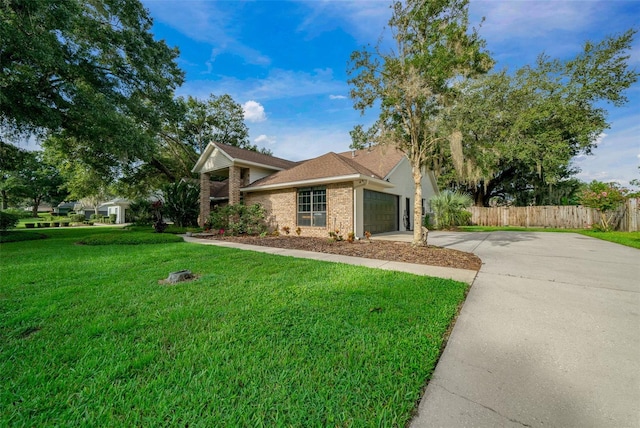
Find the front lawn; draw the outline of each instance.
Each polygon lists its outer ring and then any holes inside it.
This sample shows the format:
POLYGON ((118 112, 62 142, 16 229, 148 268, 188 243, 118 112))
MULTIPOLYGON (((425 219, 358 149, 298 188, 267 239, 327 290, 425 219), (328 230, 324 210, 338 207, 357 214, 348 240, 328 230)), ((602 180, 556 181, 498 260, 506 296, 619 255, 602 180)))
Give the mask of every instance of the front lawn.
POLYGON ((0 374, 0 426, 405 426, 440 355, 444 335, 468 288, 463 283, 366 268, 185 243, 84 246, 76 244, 84 235, 111 234, 113 229, 47 229, 48 240, 6 243, 0 245, 0 374), (172 271, 191 269, 197 280, 170 286, 157 283, 172 271))
POLYGON ((640 231, 632 232, 627 232, 613 231, 605 232, 582 229, 568 229, 546 228, 503 226, 498 227, 488 226, 463 226, 458 229, 462 231, 477 232, 508 231, 531 232, 550 232, 573 233, 577 233, 595 238, 612 242, 631 247, 640 249, 640 231))

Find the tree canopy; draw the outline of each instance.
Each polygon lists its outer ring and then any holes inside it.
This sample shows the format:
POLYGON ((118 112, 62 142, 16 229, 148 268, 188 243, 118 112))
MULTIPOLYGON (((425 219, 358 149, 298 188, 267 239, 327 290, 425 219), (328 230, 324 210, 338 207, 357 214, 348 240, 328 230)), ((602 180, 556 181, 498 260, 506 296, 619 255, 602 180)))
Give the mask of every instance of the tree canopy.
POLYGON ((523 204, 554 203, 578 189, 575 180, 568 179, 577 171, 571 167, 571 159, 580 153, 589 154, 596 147, 599 137, 610 126, 607 117, 606 102, 618 107, 626 102, 624 91, 637 81, 638 73, 628 68, 628 53, 636 30, 630 30, 620 35, 607 37, 599 43, 586 42, 582 52, 570 61, 562 62, 540 54, 534 66, 526 66, 509 75, 506 71, 496 72, 476 79, 463 81, 458 84, 459 92, 446 120, 450 127, 450 165, 456 172, 446 177, 456 186, 471 191, 477 205, 487 205, 492 196, 523 204))
POLYGON ((73 157, 82 157, 96 167, 143 158, 155 148, 153 137, 162 124, 164 115, 173 108, 173 90, 182 83, 183 74, 175 62, 179 51, 153 38, 151 31, 152 21, 142 4, 137 0, 53 1, 5 0, 0 8, 0 65, 0 125, 6 133, 58 133, 74 143, 59 147, 73 157))

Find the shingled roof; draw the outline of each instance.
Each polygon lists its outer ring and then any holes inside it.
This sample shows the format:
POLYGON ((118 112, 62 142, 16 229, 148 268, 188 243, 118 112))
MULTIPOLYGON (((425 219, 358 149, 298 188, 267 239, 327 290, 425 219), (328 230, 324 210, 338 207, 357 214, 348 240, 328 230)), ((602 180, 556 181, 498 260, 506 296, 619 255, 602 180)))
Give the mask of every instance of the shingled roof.
POLYGON ((339 153, 339 155, 351 160, 365 167, 373 172, 381 178, 386 178, 406 155, 396 148, 389 146, 373 146, 372 148, 339 153))
POLYGON ((352 179, 364 177, 382 181, 384 177, 378 174, 350 158, 331 152, 313 159, 302 162, 291 169, 281 171, 257 181, 243 189, 248 191, 266 187, 274 187, 279 185, 317 181, 324 179, 328 180, 339 177, 349 177, 352 179))
POLYGON ((220 149, 234 159, 237 160, 264 165, 271 166, 281 169, 288 169, 298 164, 295 162, 261 153, 232 146, 220 143, 215 143, 220 149))

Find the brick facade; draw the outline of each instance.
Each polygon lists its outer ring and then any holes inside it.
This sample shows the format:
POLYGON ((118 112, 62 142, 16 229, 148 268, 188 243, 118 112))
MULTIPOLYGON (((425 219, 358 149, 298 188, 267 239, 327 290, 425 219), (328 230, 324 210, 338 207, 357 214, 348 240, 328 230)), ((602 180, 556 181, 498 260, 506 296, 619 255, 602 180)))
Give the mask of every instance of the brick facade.
MULTIPOLYGON (((302 231, 301 236, 328 237, 328 232, 337 228, 344 237, 353 230, 353 189, 352 182, 331 184, 326 186, 327 194, 327 227, 317 227, 301 226, 302 231)), ((297 226, 297 188, 292 188, 269 191, 245 193, 244 200, 247 205, 258 204, 264 206, 267 221, 271 230, 281 230, 283 226, 288 226, 293 234, 297 226)))
POLYGON ((202 227, 204 227, 204 225, 208 219, 210 214, 210 173, 200 173, 200 215, 198 220, 198 224, 202 227))
POLYGON ((231 166, 229 169, 229 205, 232 205, 240 203, 240 189, 242 185, 241 174, 241 168, 237 166, 231 166))

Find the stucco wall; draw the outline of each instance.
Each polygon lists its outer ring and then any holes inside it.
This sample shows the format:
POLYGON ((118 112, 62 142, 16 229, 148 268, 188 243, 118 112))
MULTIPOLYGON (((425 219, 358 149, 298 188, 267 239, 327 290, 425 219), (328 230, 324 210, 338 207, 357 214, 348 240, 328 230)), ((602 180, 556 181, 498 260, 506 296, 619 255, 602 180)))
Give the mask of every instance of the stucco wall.
MULTIPOLYGON (((410 198, 409 211, 411 229, 414 228, 413 210, 414 206, 414 186, 412 173, 410 163, 405 157, 388 177, 390 183, 395 185, 391 188, 385 188, 373 186, 370 184, 366 184, 355 187, 356 221, 355 229, 356 236, 361 237, 364 235, 363 225, 364 221, 363 214, 363 190, 366 189, 399 196, 400 222, 400 230, 405 230, 403 218, 406 210, 406 198, 410 198)), ((437 193, 437 188, 432 174, 424 171, 422 181, 422 198, 425 199, 425 205, 428 212, 429 206, 428 202, 431 197, 437 193)))

